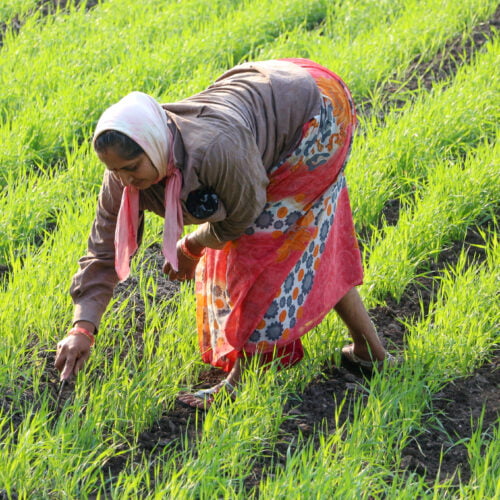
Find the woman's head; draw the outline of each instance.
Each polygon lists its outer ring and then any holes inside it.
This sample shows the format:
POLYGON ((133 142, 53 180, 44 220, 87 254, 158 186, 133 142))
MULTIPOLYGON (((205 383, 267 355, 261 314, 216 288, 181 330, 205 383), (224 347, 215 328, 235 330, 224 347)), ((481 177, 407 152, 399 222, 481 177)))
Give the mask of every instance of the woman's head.
POLYGON ((171 149, 170 133, 165 112, 161 106, 151 97, 141 92, 132 92, 106 110, 99 119, 94 135, 93 144, 98 155, 108 168, 118 172, 125 185, 131 184, 140 189, 144 189, 166 176, 171 174, 174 167, 168 161, 171 149))
POLYGON ((132 185, 138 189, 145 189, 149 187, 157 181, 159 177, 159 173, 152 163, 148 156, 138 144, 127 136, 115 130, 106 130, 94 139, 94 148, 100 159, 110 171, 112 171, 118 175, 122 183, 126 186, 132 185))

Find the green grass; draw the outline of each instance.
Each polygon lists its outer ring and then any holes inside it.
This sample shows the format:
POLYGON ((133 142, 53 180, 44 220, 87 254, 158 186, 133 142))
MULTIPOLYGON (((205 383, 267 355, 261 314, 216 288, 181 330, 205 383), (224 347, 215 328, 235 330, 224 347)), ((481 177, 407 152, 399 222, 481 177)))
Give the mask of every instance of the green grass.
POLYGON ((375 224, 386 202, 395 198, 405 199, 429 173, 431 164, 437 160, 456 160, 467 154, 483 141, 496 138, 499 109, 496 105, 499 90, 498 83, 491 79, 491 72, 499 61, 498 39, 488 44, 485 52, 479 55, 476 62, 461 69, 449 87, 442 83, 435 88, 430 95, 421 94, 415 103, 410 103, 403 111, 388 114, 382 127, 376 120, 366 125, 366 133, 353 155, 351 164, 359 165, 364 168, 351 168, 352 201, 355 207, 357 225, 361 227, 375 224))
POLYGON ((500 184, 497 180, 499 151, 498 143, 485 142, 462 162, 441 160, 429 164, 429 173, 426 178, 425 185, 418 189, 414 199, 402 208, 397 225, 393 226, 383 225, 382 229, 373 231, 370 244, 366 251, 369 256, 365 284, 373 297, 378 295, 382 298, 389 293, 399 300, 402 294, 422 265, 453 241, 459 241, 465 237, 467 229, 477 223, 484 224, 493 218, 498 211, 498 201, 500 197, 500 184))
MULTIPOLYGON (((33 2, 6 2, 0 9, 0 22, 24 15, 20 33, 7 32, 1 49, 0 94, 0 264, 10 267, 0 289, 0 401, 0 490, 11 498, 189 498, 498 498, 498 425, 485 430, 478 420, 467 443, 472 478, 457 485, 441 477, 434 484, 401 469, 402 449, 416 430, 425 431, 431 398, 447 382, 466 375, 488 360, 499 341, 498 274, 500 253, 497 238, 499 183, 498 176, 498 81, 494 78, 500 55, 497 34, 472 61, 432 89, 397 93, 406 104, 395 110, 384 90, 389 82, 411 79, 415 58, 429 62, 452 38, 467 37, 475 24, 489 18, 498 6, 493 1, 439 2, 346 0, 338 2, 288 0, 280 3, 269 0, 167 2, 160 0, 137 2, 111 0, 86 11, 84 5, 44 17, 30 13, 33 2), (289 446, 283 466, 277 461, 284 404, 299 394, 331 361, 333 349, 345 343, 346 331, 333 313, 303 340, 308 353, 301 364, 287 372, 249 372, 236 402, 220 401, 198 425, 198 435, 149 453, 138 452, 139 435, 173 407, 177 392, 195 383, 204 368, 198 356, 192 287, 186 284, 169 304, 158 297, 154 262, 147 259, 146 246, 158 242, 162 221, 148 214, 144 244, 133 267, 138 293, 146 305, 144 335, 136 333, 132 299, 125 294, 114 300, 101 325, 96 348, 62 416, 53 418, 48 387, 56 342, 63 337, 71 319, 70 280, 85 249, 103 169, 88 144, 95 121, 104 108, 132 89, 142 89, 165 101, 174 101, 202 89, 227 67, 246 58, 289 57, 312 57, 343 76, 356 98, 372 105, 372 114, 363 117, 347 173, 356 224, 364 235, 365 283, 361 291, 368 304, 378 304, 391 295, 397 299, 429 269, 448 246, 463 239, 468 228, 482 227, 486 257, 483 262, 468 262, 464 254, 432 281, 437 293, 427 312, 406 322, 405 364, 375 377, 366 388, 366 399, 356 401, 354 420, 328 432, 318 427, 310 438, 299 437, 289 446), (388 226, 381 210, 393 199, 401 206, 397 225, 388 226), (122 456, 125 464, 111 479, 105 467, 122 456)), ((337 422, 345 401, 337 401, 337 422)))
POLYGON ((9 23, 14 17, 22 18, 31 11, 34 11, 36 7, 38 2, 35 0, 4 0, 0 6, 0 23, 9 23))
POLYGON ((21 166, 31 169, 39 163, 52 163, 63 155, 66 143, 75 138, 80 142, 86 140, 103 107, 133 89, 141 88, 157 96, 168 90, 168 100, 175 100, 201 89, 225 67, 245 56, 253 46, 273 39, 281 30, 308 20, 313 21, 321 17, 322 1, 310 2, 291 0, 279 5, 269 0, 259 0, 250 3, 222 0, 218 3, 195 0, 183 4, 183 11, 190 14, 177 16, 178 4, 174 2, 161 9, 157 6, 164 2, 150 2, 149 8, 121 2, 109 2, 89 12, 81 10, 65 16, 50 16, 41 24, 25 25, 21 33, 11 42, 7 39, 3 51, 5 61, 0 70, 0 86, 10 90, 0 100, 0 139, 3 143, 0 173, 0 185, 4 185, 11 170, 17 173, 21 166), (198 66, 204 67, 205 75, 194 88, 186 84, 198 66), (20 57, 31 59, 30 67, 16 63, 20 57), (144 72, 144 63, 147 59, 148 70, 144 72))

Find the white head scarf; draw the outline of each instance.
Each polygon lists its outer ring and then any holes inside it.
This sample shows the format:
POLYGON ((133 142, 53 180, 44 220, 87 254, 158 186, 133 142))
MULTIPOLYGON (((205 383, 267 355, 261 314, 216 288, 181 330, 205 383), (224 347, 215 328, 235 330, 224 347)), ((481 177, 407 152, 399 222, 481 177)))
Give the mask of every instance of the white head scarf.
MULTIPOLYGON (((144 93, 135 91, 129 94, 103 112, 97 124, 93 138, 93 143, 103 131, 114 130, 124 134, 134 141, 144 150, 159 174, 157 181, 166 177, 165 198, 165 220, 163 240, 163 253, 174 269, 178 269, 176 243, 182 232, 183 227, 180 194, 182 179, 180 171, 175 167, 172 156, 172 138, 165 111, 155 99, 144 93)), ((133 186, 126 186, 123 191, 120 208, 117 219, 115 235, 115 268, 120 280, 126 279, 130 272, 130 259, 137 249, 137 235, 139 223, 139 191, 133 186)))
POLYGON ((159 173, 160 180, 173 172, 174 166, 169 157, 171 153, 171 139, 165 111, 154 98, 144 93, 136 91, 129 94, 103 112, 97 124, 94 134, 93 143, 100 134, 107 130, 113 130, 121 132, 136 142, 144 150, 159 173))

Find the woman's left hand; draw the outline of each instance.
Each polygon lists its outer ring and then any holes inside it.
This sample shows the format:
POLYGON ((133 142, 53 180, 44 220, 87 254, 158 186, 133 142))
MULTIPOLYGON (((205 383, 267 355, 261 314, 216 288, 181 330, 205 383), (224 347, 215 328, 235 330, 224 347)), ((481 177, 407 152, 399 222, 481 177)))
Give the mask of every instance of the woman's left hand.
POLYGON ((170 262, 166 261, 163 266, 163 272, 168 276, 170 280, 184 281, 194 279, 196 267, 200 259, 194 259, 188 256, 181 250, 182 240, 181 240, 176 243, 177 245, 178 271, 175 271, 171 265, 170 262))

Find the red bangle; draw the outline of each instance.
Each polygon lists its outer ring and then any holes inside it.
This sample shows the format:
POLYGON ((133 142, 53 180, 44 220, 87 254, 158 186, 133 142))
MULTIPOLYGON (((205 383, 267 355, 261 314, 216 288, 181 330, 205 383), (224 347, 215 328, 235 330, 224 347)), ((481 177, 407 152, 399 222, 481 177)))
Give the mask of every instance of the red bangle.
POLYGON ((73 328, 69 330, 68 335, 76 335, 81 334, 87 337, 90 341, 91 342, 90 347, 92 347, 95 343, 95 336, 89 331, 88 330, 81 327, 73 327, 73 328))
POLYGON ((187 259, 198 261, 203 255, 205 251, 204 248, 201 253, 202 254, 197 255, 190 251, 187 246, 186 241, 186 237, 184 237, 180 242, 180 247, 181 251, 187 259))

